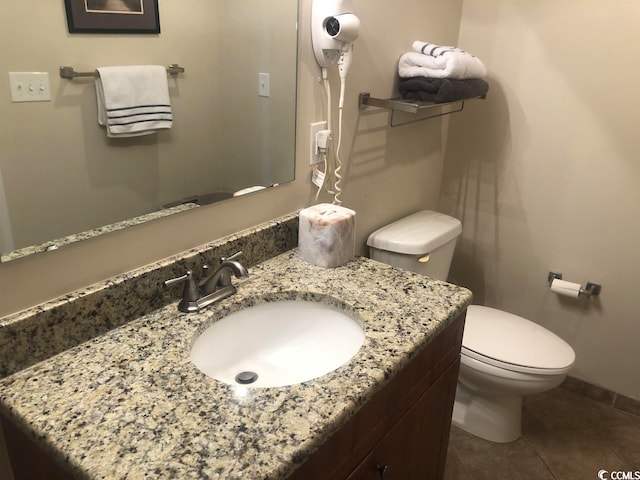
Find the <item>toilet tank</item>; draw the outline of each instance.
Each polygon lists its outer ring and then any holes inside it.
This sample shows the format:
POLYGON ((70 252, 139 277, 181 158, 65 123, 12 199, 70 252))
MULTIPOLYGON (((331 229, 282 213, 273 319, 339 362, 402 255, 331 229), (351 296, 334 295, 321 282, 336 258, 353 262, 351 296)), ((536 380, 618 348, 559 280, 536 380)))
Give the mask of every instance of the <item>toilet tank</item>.
POLYGON ((367 243, 370 248, 370 257, 375 260, 441 280, 447 280, 448 275, 457 239, 462 230, 460 221, 450 216, 430 210, 423 210, 396 221, 377 230, 370 234, 367 243))

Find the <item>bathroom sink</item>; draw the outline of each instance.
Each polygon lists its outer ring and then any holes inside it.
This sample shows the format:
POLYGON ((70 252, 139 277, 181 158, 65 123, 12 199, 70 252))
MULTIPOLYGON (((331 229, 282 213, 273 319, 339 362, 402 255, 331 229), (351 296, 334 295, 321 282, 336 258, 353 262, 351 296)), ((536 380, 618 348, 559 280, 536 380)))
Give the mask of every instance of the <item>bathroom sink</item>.
POLYGON ((191 360, 206 375, 231 385, 246 385, 254 387, 272 387, 296 384, 319 377, 334 370, 349 361, 365 341, 363 328, 357 320, 337 307, 313 301, 292 300, 258 304, 230 314, 214 323, 195 339, 191 351, 191 360))

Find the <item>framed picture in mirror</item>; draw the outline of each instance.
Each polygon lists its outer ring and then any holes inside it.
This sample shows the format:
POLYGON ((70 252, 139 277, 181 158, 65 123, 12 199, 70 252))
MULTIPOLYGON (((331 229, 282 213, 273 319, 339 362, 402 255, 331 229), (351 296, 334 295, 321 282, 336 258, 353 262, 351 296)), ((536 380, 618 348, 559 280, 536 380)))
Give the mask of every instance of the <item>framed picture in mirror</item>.
POLYGON ((160 33, 159 13, 157 0, 65 0, 68 29, 70 33, 140 33, 155 34, 160 33))

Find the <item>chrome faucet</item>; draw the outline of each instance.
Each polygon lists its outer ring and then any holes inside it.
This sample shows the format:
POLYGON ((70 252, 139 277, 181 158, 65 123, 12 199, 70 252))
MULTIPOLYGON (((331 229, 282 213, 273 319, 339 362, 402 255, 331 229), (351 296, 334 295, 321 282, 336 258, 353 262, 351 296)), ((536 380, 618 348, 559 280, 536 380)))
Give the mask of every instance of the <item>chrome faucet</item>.
MULTIPOLYGON (((236 287, 232 284, 231 273, 237 278, 248 276, 248 270, 237 260, 243 255, 242 252, 238 252, 230 257, 221 259, 221 264, 212 273, 208 274, 196 285, 192 272, 188 271, 185 275, 165 281, 164 285, 168 287, 185 281, 182 298, 178 305, 178 309, 183 312, 195 312, 232 295, 236 292, 236 287)), ((205 271, 208 271, 208 266, 204 265, 205 271)))
MULTIPOLYGON (((246 268, 237 260, 243 255, 242 252, 238 252, 230 257, 220 259, 223 260, 222 261, 218 268, 203 278, 198 285, 203 295, 207 295, 213 293, 218 290, 226 288, 230 286, 234 288, 231 281, 231 273, 233 273, 237 279, 248 275, 246 268)), ((205 269, 208 270, 208 268, 205 264, 205 269)))

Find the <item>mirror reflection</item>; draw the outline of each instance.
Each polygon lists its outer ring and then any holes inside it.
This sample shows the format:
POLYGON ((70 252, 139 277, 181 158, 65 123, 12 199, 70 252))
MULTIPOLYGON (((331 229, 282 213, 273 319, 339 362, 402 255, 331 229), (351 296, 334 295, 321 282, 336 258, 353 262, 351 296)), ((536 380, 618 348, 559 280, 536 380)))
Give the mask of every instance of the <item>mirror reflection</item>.
POLYGON ((294 164, 297 37, 297 0, 235 0, 159 2, 160 35, 70 34, 67 29, 64 2, 44 2, 34 10, 28 1, 7 0, 0 18, 0 43, 6 46, 0 64, 5 72, 47 72, 51 95, 50 101, 12 102, 8 82, 4 90, 0 112, 0 246, 3 261, 148 220, 194 208, 293 180, 294 164), (91 72, 97 67, 117 65, 167 65, 178 63, 186 72, 168 76, 173 128, 138 137, 110 139, 98 124, 95 86, 93 77, 66 79, 59 77, 59 66, 70 65, 78 72, 91 72))

